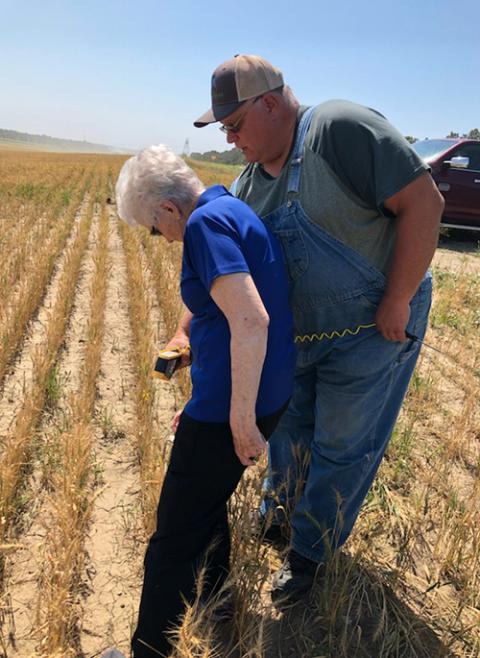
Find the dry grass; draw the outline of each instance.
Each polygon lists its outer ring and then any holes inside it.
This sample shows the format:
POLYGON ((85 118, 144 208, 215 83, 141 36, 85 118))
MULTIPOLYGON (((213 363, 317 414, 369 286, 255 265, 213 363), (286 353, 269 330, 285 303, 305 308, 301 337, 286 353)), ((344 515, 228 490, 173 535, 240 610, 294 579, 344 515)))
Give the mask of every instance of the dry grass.
POLYGON ((108 234, 107 212, 105 206, 101 209, 96 248, 93 257, 94 270, 90 286, 89 320, 86 336, 86 347, 77 390, 71 395, 67 409, 63 411, 63 417, 68 419, 66 428, 58 434, 54 448, 56 469, 52 472, 50 485, 49 510, 44 522, 48 532, 43 552, 44 560, 39 599, 39 628, 38 633, 40 654, 47 658, 52 655, 73 656, 78 655, 78 628, 81 621, 81 611, 80 602, 84 594, 85 567, 87 558, 84 547, 95 493, 95 474, 93 450, 94 438, 94 429, 91 422, 96 393, 96 382, 99 371, 103 336, 108 260, 107 244, 108 234))
POLYGON ((51 312, 44 343, 37 348, 34 356, 32 381, 21 409, 17 417, 14 429, 1 457, 0 464, 0 543, 7 541, 14 530, 16 518, 21 507, 22 491, 25 475, 28 474, 35 428, 46 401, 48 379, 54 365, 57 353, 64 335, 69 310, 81 260, 86 245, 91 219, 91 214, 87 211, 80 221, 77 233, 66 255, 64 272, 59 284, 57 297, 51 312))
POLYGON ((15 235, 16 250, 12 245, 5 245, 3 252, 7 255, 3 261, 2 284, 0 302, 0 383, 3 379, 8 367, 14 357, 26 330, 27 324, 32 317, 41 301, 48 281, 51 277, 56 260, 64 248, 81 203, 89 187, 90 180, 78 180, 67 207, 60 210, 59 215, 47 216, 37 220, 34 208, 19 224, 19 229, 15 235))
POLYGON ((136 435, 138 458, 141 476, 141 496, 145 530, 147 535, 152 533, 155 527, 155 512, 165 469, 164 460, 165 445, 155 430, 155 382, 152 376, 152 368, 155 358, 155 344, 151 318, 152 294, 146 264, 143 259, 139 238, 126 225, 121 225, 121 235, 126 255, 127 271, 130 292, 129 297, 130 313, 135 345, 132 357, 135 365, 137 383, 136 398, 136 435))

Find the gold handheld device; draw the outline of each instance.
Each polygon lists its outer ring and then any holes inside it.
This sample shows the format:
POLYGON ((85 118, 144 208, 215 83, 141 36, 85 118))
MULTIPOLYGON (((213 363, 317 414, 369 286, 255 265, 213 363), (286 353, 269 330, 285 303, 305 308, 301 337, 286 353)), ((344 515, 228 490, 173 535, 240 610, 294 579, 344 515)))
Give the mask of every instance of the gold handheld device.
POLYGON ((165 381, 171 380, 170 379, 178 367, 179 366, 182 355, 190 353, 190 347, 182 348, 175 348, 161 351, 158 356, 154 369, 153 375, 165 381))

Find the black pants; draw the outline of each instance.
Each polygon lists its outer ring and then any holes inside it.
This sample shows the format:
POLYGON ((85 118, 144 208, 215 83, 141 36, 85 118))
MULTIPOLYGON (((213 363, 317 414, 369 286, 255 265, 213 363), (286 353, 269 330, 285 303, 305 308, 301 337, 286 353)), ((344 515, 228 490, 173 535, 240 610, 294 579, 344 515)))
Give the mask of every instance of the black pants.
MULTIPOLYGON (((151 658, 170 655, 171 647, 167 631, 178 622, 184 610, 184 599, 190 602, 194 600, 196 575, 212 542, 214 547, 208 555, 207 586, 212 594, 221 587, 229 572, 230 536, 227 514, 227 502, 234 491, 245 469, 234 452, 231 430, 228 423, 206 423, 195 421, 184 412, 180 419, 168 468, 161 493, 157 513, 157 529, 151 538, 146 552, 144 578, 137 628, 131 641, 134 658, 151 658)), ((266 439, 270 437, 287 405, 275 413, 257 420, 257 425, 266 439)))

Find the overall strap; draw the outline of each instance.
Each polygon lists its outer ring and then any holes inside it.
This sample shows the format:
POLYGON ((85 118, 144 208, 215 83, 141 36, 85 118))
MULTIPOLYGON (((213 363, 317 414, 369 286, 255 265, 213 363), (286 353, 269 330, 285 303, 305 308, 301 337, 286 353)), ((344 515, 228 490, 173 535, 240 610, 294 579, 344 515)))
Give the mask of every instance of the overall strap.
POLYGON ((240 175, 238 175, 231 184, 229 191, 233 196, 237 196, 237 191, 240 175))
POLYGON ((290 164, 287 192, 288 203, 290 204, 293 197, 298 194, 303 157, 304 142, 312 117, 315 107, 313 106, 307 109, 302 116, 298 127, 291 159, 290 164))

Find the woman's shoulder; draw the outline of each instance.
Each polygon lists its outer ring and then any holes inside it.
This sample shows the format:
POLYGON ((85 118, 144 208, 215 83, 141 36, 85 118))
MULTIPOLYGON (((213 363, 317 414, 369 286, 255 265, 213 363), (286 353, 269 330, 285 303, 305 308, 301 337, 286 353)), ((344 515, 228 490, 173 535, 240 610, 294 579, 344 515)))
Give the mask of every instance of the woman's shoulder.
POLYGON ((233 226, 246 223, 263 224, 254 211, 243 201, 229 193, 219 196, 215 198, 195 210, 190 217, 189 223, 195 224, 204 222, 221 225, 233 226))
POLYGON ((269 242, 270 238, 268 230, 261 220, 249 206, 239 199, 229 194, 206 204, 194 211, 188 221, 184 240, 185 244, 203 244, 208 243, 212 245, 220 240, 228 239, 233 240, 236 244, 253 246, 269 242))

